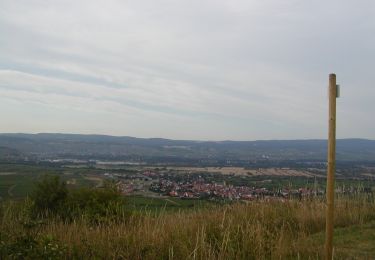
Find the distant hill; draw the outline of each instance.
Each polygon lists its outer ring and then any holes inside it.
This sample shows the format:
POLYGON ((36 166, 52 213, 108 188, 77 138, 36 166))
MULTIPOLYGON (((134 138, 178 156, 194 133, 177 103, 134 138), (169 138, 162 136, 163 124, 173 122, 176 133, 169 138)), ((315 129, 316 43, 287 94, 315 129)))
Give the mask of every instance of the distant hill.
MULTIPOLYGON (((150 139, 129 137, 122 137, 99 135, 61 134, 44 133, 38 134, 13 134, 0 134, 0 158, 11 154, 15 156, 32 156, 40 159, 53 158, 67 158, 139 160, 183 160, 241 160, 245 161, 262 160, 326 160, 327 144, 326 140, 280 140, 258 141, 202 141, 174 140, 155 138, 150 139)), ((368 160, 375 161, 375 141, 363 139, 339 139, 337 143, 337 160, 368 160)))

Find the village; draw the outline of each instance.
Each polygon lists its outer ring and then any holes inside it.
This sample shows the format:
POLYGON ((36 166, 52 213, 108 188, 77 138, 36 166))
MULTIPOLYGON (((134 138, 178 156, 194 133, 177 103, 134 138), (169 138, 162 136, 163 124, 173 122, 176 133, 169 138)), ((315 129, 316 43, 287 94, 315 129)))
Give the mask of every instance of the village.
POLYGON ((117 186, 123 195, 131 195, 135 194, 149 196, 164 196, 185 199, 231 200, 246 200, 271 199, 310 198, 314 196, 320 196, 324 194, 324 190, 317 187, 313 188, 309 187, 287 187, 270 189, 266 187, 256 186, 235 185, 227 183, 226 181, 217 181, 209 175, 187 174, 186 175, 151 171, 145 171, 141 173, 126 174, 112 173, 106 173, 105 177, 115 180, 117 186))
POLYGON ((214 183, 205 183, 202 181, 179 183, 167 180, 162 180, 158 183, 152 184, 149 190, 173 197, 178 197, 184 199, 212 199, 235 200, 253 200, 263 198, 277 197, 278 198, 301 197, 308 197, 313 195, 313 191, 309 189, 287 190, 278 190, 277 192, 271 191, 266 188, 260 188, 241 186, 237 186, 214 183))

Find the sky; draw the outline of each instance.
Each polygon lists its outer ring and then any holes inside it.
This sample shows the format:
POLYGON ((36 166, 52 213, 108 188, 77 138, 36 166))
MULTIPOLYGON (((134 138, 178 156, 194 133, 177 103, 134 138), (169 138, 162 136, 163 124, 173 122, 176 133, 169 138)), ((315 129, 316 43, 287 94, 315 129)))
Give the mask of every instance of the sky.
POLYGON ((327 137, 328 107, 327 89, 329 73, 336 73, 342 96, 337 101, 337 138, 375 138, 375 70, 375 0, 324 0, 309 1, 287 0, 82 0, 0 0, 0 133, 14 132, 33 133, 45 132, 74 133, 198 140, 312 139, 327 137))

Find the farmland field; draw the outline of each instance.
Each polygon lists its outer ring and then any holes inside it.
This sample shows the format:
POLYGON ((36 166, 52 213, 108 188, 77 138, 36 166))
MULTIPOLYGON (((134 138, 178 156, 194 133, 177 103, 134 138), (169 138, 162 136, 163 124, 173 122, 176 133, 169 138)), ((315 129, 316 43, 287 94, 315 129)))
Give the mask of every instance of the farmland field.
POLYGON ((297 170, 286 168, 279 168, 253 169, 248 169, 241 167, 167 167, 167 169, 172 170, 183 172, 203 172, 218 173, 226 175, 230 174, 234 175, 263 176, 295 176, 312 177, 315 175, 310 172, 305 170, 297 170))
POLYGON ((217 203, 207 201, 203 200, 190 200, 175 198, 166 197, 166 198, 151 197, 135 196, 127 196, 126 201, 127 207, 132 210, 141 211, 153 211, 151 212, 160 211, 176 211, 190 209, 198 209, 210 206, 216 205, 217 203))
POLYGON ((42 166, 38 166, 15 164, 4 164, 0 166, 0 199, 17 199, 25 197, 30 194, 33 189, 35 182, 43 176, 47 174, 52 175, 59 175, 63 181, 66 181, 69 187, 93 186, 98 182, 93 180, 89 179, 84 175, 79 173, 72 172, 72 173, 63 174, 63 171, 59 168, 50 167, 42 166))
POLYGON ((24 197, 32 190, 33 182, 37 180, 38 176, 39 175, 30 174, 26 174, 22 174, 0 175, 0 197, 3 198, 7 198, 11 197, 15 198, 20 197, 24 197))

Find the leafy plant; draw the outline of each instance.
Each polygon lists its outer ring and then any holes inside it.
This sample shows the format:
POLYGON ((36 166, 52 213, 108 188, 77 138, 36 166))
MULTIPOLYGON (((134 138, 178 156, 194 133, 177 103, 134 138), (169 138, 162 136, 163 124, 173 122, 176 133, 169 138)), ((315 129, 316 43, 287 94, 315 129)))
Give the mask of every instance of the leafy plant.
POLYGON ((61 210, 65 203, 68 195, 68 191, 65 183, 60 180, 59 176, 45 175, 41 181, 37 182, 34 190, 31 195, 31 198, 34 203, 34 213, 38 215, 48 212, 55 213, 60 210, 61 210))
POLYGON ((98 189, 82 188, 70 192, 67 198, 65 206, 65 213, 62 214, 64 218, 72 219, 80 216, 86 218, 90 221, 95 223, 107 220, 113 220, 124 212, 124 201, 120 194, 117 190, 109 188, 98 189))

